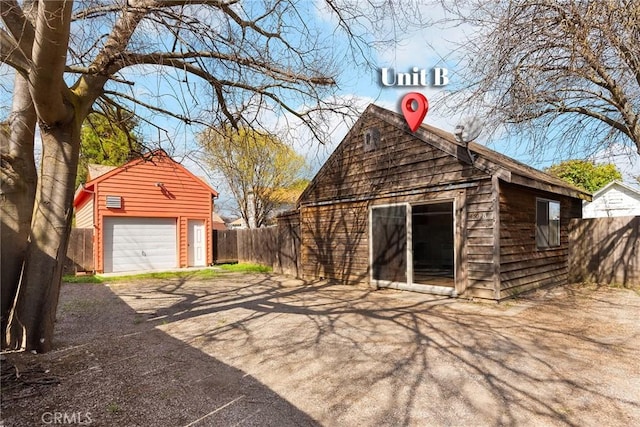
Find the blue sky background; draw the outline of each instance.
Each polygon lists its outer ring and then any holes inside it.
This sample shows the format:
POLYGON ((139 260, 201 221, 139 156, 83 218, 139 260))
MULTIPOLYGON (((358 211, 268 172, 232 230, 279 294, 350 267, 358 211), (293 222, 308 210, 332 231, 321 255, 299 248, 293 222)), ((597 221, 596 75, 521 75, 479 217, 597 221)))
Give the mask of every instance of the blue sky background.
MULTIPOLYGON (((457 46, 472 29, 456 27, 452 28, 432 28, 418 29, 411 32, 397 32, 394 48, 375 52, 376 69, 365 70, 355 67, 345 67, 338 83, 340 88, 338 96, 357 98, 362 111, 370 102, 400 113, 399 102, 407 92, 420 91, 429 99, 429 111, 423 122, 451 132, 462 119, 473 115, 473 111, 460 111, 455 114, 446 113, 438 101, 445 91, 454 89, 456 85, 456 75, 461 59, 456 54, 457 46), (449 70, 450 84, 442 88, 431 87, 423 88, 393 88, 380 86, 380 71, 381 67, 390 67, 399 72, 410 72, 413 67, 430 70, 434 67, 445 67, 449 70)), ((637 186, 634 177, 640 175, 640 159, 637 153, 629 147, 618 145, 594 153, 591 145, 575 148, 571 153, 554 138, 550 139, 544 151, 534 151, 525 143, 506 137, 495 136, 491 137, 485 133, 480 135, 477 142, 484 144, 493 149, 539 169, 573 158, 585 158, 594 159, 598 162, 612 162, 623 172, 626 183, 637 186)), ((321 166, 349 129, 349 125, 337 118, 329 127, 333 130, 331 139, 322 146, 313 141, 303 127, 297 127, 292 140, 297 151, 305 155, 314 173, 321 166)), ((313 17, 329 30, 335 26, 334 18, 319 5, 313 17)), ((431 8, 422 11, 435 21, 444 16, 442 11, 431 8)), ((223 194, 221 203, 224 208, 227 204, 223 194)), ((212 185, 216 185, 217 178, 211 177, 212 185)))
MULTIPOLYGON (((462 119, 474 115, 473 111, 458 111, 454 114, 448 113, 438 101, 445 91, 456 90, 456 74, 464 61, 457 53, 459 45, 474 28, 464 27, 431 27, 410 30, 395 28, 393 45, 384 49, 373 49, 373 69, 348 63, 347 40, 335 30, 337 22, 322 0, 311 2, 303 3, 307 8, 304 12, 317 28, 323 29, 333 40, 334 50, 345 53, 346 60, 342 65, 338 79, 338 90, 333 96, 356 99, 361 111, 371 102, 388 109, 400 112, 400 101, 407 92, 419 91, 429 99, 429 111, 423 122, 451 132, 462 119), (447 68, 450 81, 448 86, 419 88, 383 87, 380 83, 380 70, 383 66, 392 68, 397 72, 410 72, 414 67, 431 70, 435 67, 447 68)), ((623 173, 626 182, 633 185, 638 184, 632 177, 640 175, 640 158, 634 151, 621 145, 594 153, 591 145, 587 145, 584 152, 567 153, 564 147, 551 137, 544 151, 534 150, 525 142, 484 132, 476 141, 495 150, 540 169, 570 158, 588 157, 600 162, 614 162, 623 173)), ((277 116, 265 112, 262 116, 262 122, 279 134, 285 130, 287 139, 299 153, 305 156, 310 167, 310 177, 316 172, 346 134, 357 115, 346 122, 337 115, 329 120, 330 138, 320 145, 296 118, 277 116)), ((154 122, 166 129, 166 134, 150 127, 145 138, 171 147, 174 156, 197 174, 206 176, 210 182, 221 194, 218 206, 228 214, 233 203, 225 190, 224 180, 202 167, 196 151, 195 133, 200 129, 158 116, 154 122)), ((165 93, 161 100, 165 107, 178 111, 189 111, 194 105, 186 105, 180 100, 185 98, 185 87, 180 85, 170 86, 164 78, 153 79, 151 73, 147 82, 137 87, 135 92, 148 94, 165 93)), ((423 6, 418 12, 434 21, 444 18, 444 12, 436 6, 423 6)))
MULTIPOLYGON (((371 102, 400 113, 399 102, 408 91, 420 91, 429 99, 429 111, 423 122, 451 132, 462 118, 473 115, 473 111, 459 111, 454 114, 447 114, 437 100, 445 91, 455 89, 457 68, 463 63, 456 53, 457 45, 465 39, 465 32, 472 32, 472 28, 455 27, 449 28, 430 27, 411 30, 392 28, 393 45, 386 49, 372 49, 373 67, 367 68, 350 63, 348 58, 341 64, 337 92, 332 96, 356 99, 361 111, 371 102), (449 72, 450 84, 442 88, 390 88, 380 86, 380 70, 384 66, 399 72, 410 72, 413 67, 430 70, 436 67, 446 67, 449 72)), ((152 67, 139 66, 124 70, 121 77, 135 81, 135 86, 125 88, 129 95, 178 113, 187 113, 207 108, 208 97, 195 77, 190 76, 184 82, 184 75, 166 68, 160 76, 152 67)), ((227 212, 232 205, 221 178, 202 167, 195 138, 201 127, 191 126, 165 116, 140 110, 155 126, 141 125, 139 130, 148 146, 161 146, 196 174, 207 176, 212 186, 222 192, 218 205, 227 212)), ((281 132, 286 130, 288 140, 296 150, 307 158, 312 176, 322 164, 344 136, 357 116, 345 121, 337 116, 328 118, 327 125, 330 135, 325 144, 318 144, 296 118, 264 113, 261 118, 266 127, 281 132)), ((495 150, 538 168, 542 168, 578 156, 566 152, 560 144, 550 140, 545 151, 532 152, 527 145, 508 138, 481 134, 477 141, 495 150)), ((337 22, 322 0, 301 2, 305 17, 311 25, 323 31, 331 42, 334 51, 347 52, 347 40, 335 30, 337 22)), ((598 161, 615 163, 624 174, 626 182, 635 185, 634 176, 640 175, 640 156, 628 147, 619 145, 590 155, 598 161)), ((0 76, 0 118, 7 118, 10 106, 11 78, 6 66, 2 66, 0 76)), ((435 21, 444 17, 443 11, 434 6, 425 6, 417 12, 435 21)), ((153 28, 144 28, 145 31, 154 32, 153 28)), ((366 28, 359 28, 366 33, 366 28)))

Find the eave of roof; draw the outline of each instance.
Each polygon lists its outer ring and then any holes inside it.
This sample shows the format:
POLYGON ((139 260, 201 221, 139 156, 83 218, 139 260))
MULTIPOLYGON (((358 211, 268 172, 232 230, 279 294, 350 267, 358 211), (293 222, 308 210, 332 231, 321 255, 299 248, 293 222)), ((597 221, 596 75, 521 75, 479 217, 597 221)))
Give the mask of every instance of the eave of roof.
POLYGON ((218 197, 218 192, 211 187, 208 183, 199 178, 179 163, 174 160, 162 149, 157 149, 141 157, 130 161, 125 164, 97 177, 82 185, 76 190, 73 203, 74 207, 78 206, 80 202, 84 200, 84 193, 90 193, 94 191, 95 185, 131 167, 146 161, 151 158, 160 156, 169 160, 172 162, 184 172, 191 177, 204 188, 211 193, 214 197, 218 197))
MULTIPOLYGON (((591 194, 564 181, 552 175, 534 168, 479 144, 473 142, 469 143, 468 150, 466 146, 456 141, 454 135, 443 130, 429 125, 423 124, 413 133, 415 137, 450 154, 467 163, 498 177, 503 181, 585 200, 591 200, 591 194), (477 155, 472 159, 469 157, 469 153, 477 155)), ((402 115, 375 105, 370 104, 363 115, 368 113, 398 128, 408 132, 408 127, 402 115)))
POLYGON ((639 196, 640 196, 640 190, 624 183, 616 180, 609 183, 602 188, 593 193, 593 198, 596 198, 609 189, 614 186, 618 186, 623 188, 630 192, 631 192, 639 196))

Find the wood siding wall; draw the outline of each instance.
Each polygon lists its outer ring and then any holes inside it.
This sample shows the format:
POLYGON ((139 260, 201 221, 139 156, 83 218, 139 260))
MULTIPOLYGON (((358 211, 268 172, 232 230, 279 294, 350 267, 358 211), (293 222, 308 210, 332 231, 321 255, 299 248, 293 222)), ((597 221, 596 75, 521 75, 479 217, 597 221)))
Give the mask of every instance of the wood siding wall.
POLYGON ((343 203, 325 206, 301 208, 301 263, 302 277, 307 279, 322 278, 332 279, 345 283, 351 283, 368 282, 369 276, 368 260, 369 256, 368 241, 368 202, 357 202, 353 203, 343 203))
POLYGON ((496 276, 493 250, 495 245, 494 231, 497 226, 496 222, 494 194, 491 180, 487 179, 481 182, 477 187, 468 189, 466 193, 466 226, 462 236, 466 253, 466 264, 461 265, 461 268, 466 270, 467 280, 467 290, 464 296, 488 299, 494 299, 496 295, 497 280, 496 276))
POLYGON ((85 202, 85 203, 76 210, 75 219, 75 227, 80 229, 83 228, 88 228, 93 229, 94 217, 94 200, 92 194, 85 202))
POLYGON ((170 159, 161 155, 151 161, 144 161, 133 165, 95 184, 95 191, 97 215, 97 227, 95 247, 101 249, 97 251, 96 266, 97 271, 103 271, 103 225, 105 217, 160 217, 177 219, 178 267, 188 266, 188 238, 187 221, 192 218, 205 221, 207 241, 207 264, 212 263, 212 235, 211 214, 213 206, 212 195, 203 184, 170 159), (106 208, 106 195, 122 197, 122 209, 106 208), (158 187, 156 183, 164 183, 158 187))
POLYGON ((499 300, 534 287, 567 282, 568 237, 567 230, 569 218, 581 217, 581 200, 551 193, 555 188, 572 195, 571 191, 546 175, 478 146, 473 161, 466 149, 439 135, 437 129, 419 138, 402 127, 395 118, 386 121, 376 113, 365 113, 350 131, 319 172, 300 199, 302 244, 302 271, 306 277, 323 277, 347 283, 369 281, 369 242, 368 213, 371 206, 392 203, 416 204, 455 199, 455 253, 456 261, 455 286, 460 296, 499 300), (545 250, 537 250, 535 236, 535 200, 537 196, 561 201, 561 247, 545 250), (532 191, 529 186, 542 189, 532 191))
POLYGON ((363 117, 359 123, 351 130, 318 174, 301 199, 302 271, 306 278, 322 277, 346 283, 369 282, 369 241, 368 216, 370 206, 393 203, 409 203, 416 204, 447 200, 456 200, 456 256, 457 260, 456 289, 466 291, 465 295, 494 299, 496 282, 492 268, 493 254, 494 207, 490 176, 465 162, 430 145, 386 122, 370 117, 363 117), (381 138, 376 149, 368 150, 364 149, 365 131, 376 128, 381 138))
POLYGON ((501 285, 499 298, 506 298, 527 290, 543 286, 565 284, 568 279, 568 264, 569 242, 568 228, 570 219, 581 217, 581 200, 574 199, 501 182, 500 187, 500 271, 501 285), (539 250, 536 245, 536 197, 560 201, 561 224, 560 247, 539 250))
POLYGON ((608 284, 617 284, 627 286, 640 285, 640 216, 630 217, 603 218, 571 220, 569 225, 570 245, 569 257, 570 281, 589 281, 608 284))
POLYGON ((331 202, 357 200, 371 200, 404 192, 415 194, 427 190, 489 177, 470 165, 417 139, 411 134, 403 131, 390 124, 371 117, 365 117, 348 134, 322 168, 300 200, 301 205, 316 204, 320 202, 331 202), (380 135, 379 147, 368 152, 364 148, 365 130, 377 129, 380 135))

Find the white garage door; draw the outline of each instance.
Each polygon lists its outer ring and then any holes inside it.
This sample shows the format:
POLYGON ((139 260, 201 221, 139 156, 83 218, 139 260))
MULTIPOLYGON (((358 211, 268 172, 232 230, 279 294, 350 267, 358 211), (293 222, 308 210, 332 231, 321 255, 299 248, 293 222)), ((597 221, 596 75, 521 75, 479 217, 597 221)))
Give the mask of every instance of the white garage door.
POLYGON ((104 272, 118 272, 165 269, 170 268, 175 268, 177 264, 176 223, 176 218, 104 218, 104 272))

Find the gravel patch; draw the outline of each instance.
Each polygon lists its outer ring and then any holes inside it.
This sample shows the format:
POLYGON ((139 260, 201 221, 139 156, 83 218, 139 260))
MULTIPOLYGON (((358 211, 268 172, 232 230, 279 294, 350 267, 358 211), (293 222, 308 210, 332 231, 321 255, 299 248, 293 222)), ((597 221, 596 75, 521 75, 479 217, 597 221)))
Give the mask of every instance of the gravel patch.
POLYGON ((55 416, 69 424, 146 426, 151 425, 195 426, 416 425, 630 426, 640 424, 640 321, 640 295, 632 290, 578 284, 540 291, 500 304, 475 303, 416 293, 300 281, 276 275, 230 273, 210 280, 154 280, 111 284, 65 284, 60 295, 55 349, 47 354, 7 353, 2 363, 2 426, 52 425, 55 416))

